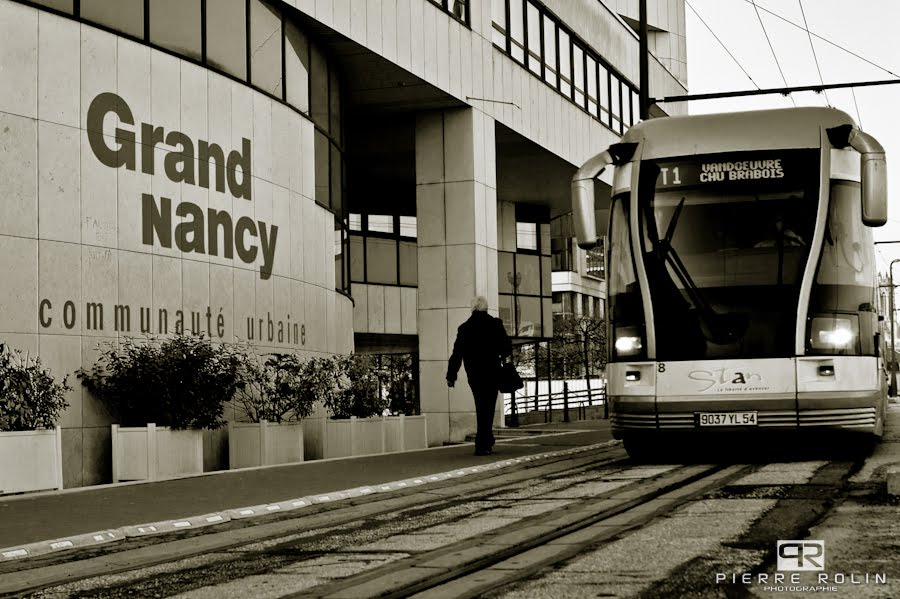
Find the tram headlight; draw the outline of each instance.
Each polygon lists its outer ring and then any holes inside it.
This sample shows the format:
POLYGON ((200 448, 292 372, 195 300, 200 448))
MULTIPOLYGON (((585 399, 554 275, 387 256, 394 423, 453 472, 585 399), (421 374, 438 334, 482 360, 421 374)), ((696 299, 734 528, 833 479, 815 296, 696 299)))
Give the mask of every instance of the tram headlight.
POLYGON ((628 356, 633 356, 639 354, 643 349, 642 339, 636 327, 624 327, 616 329, 616 333, 614 345, 617 356, 623 357, 628 356))
POLYGON ((841 315, 819 315, 812 317, 810 325, 810 345, 813 350, 840 353, 846 353, 855 350, 858 343, 859 333, 858 316, 843 314, 841 315))

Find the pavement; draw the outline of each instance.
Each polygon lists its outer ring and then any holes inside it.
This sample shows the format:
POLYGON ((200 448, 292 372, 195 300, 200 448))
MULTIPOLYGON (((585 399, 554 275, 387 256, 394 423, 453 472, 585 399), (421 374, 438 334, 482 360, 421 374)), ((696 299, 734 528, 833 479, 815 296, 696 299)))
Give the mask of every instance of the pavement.
MULTIPOLYGON (((585 420, 566 423, 559 422, 500 430, 493 455, 473 456, 473 444, 467 443, 406 452, 304 462, 295 464, 212 472, 201 475, 150 482, 123 483, 0 497, 0 563, 120 540, 124 538, 213 525, 227 521, 301 508, 308 505, 388 491, 496 468, 509 468, 534 458, 565 452, 589 451, 600 444, 612 443, 608 420, 585 420)), ((900 405, 891 402, 884 441, 878 445, 851 483, 876 484, 886 488, 890 477, 900 477, 900 405)))

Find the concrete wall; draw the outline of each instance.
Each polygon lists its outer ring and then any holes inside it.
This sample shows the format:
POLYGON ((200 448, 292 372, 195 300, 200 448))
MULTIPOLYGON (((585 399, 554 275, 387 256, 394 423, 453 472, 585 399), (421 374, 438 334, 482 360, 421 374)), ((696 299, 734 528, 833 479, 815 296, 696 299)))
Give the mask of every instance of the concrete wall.
MULTIPOLYGON (((301 115, 243 85, 160 51, 77 22, 16 3, 0 0, 0 179, 4 183, 3 217, 0 221, 0 342, 38 354, 58 377, 92 365, 101 342, 115 342, 123 337, 160 334, 159 311, 165 309, 171 334, 180 311, 189 332, 193 313, 206 336, 229 341, 252 338, 262 351, 349 352, 352 348, 352 309, 350 300, 334 292, 333 215, 314 203, 313 125, 301 115), (267 230, 270 261, 263 258, 261 236, 241 231, 246 251, 257 245, 256 256, 225 255, 226 239, 220 231, 218 255, 214 255, 199 218, 207 219, 209 210, 227 213, 233 222, 267 230), (216 189, 214 169, 208 186, 199 185, 198 151, 202 140, 219 145, 227 157, 232 150, 242 154, 250 169, 234 176, 237 185, 216 189), (183 134, 192 148, 182 143, 159 144, 146 158, 155 162, 154 174, 143 172, 142 152, 151 146, 136 144, 134 165, 115 166, 129 145, 116 140, 116 128, 141 136, 141 123, 183 134), (171 223, 148 238, 148 207, 164 212, 163 196, 171 200, 171 223), (130 326, 114 322, 115 306, 130 307, 130 326), (88 322, 90 302, 103 306, 103 324, 88 322), (97 131, 90 133, 87 124, 91 108, 101 115, 97 131), (100 98, 115 99, 104 118, 100 98), (193 184, 177 179, 190 169, 195 175, 193 184), (171 248, 164 244, 165 230, 172 235, 171 248)), ((75 379, 62 420, 65 487, 93 484, 108 479, 109 416, 75 379)))

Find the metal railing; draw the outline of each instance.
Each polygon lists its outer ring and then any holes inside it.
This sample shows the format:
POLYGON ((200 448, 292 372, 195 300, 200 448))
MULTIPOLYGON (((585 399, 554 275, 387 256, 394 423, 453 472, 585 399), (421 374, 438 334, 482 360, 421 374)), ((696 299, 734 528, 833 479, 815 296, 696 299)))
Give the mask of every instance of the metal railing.
MULTIPOLYGON (((569 388, 573 383, 563 380, 556 390, 551 387, 549 392, 542 393, 529 390, 530 385, 514 394, 504 394, 504 410, 509 426, 519 426, 521 420, 526 417, 533 422, 536 414, 542 414, 544 423, 554 421, 554 414, 560 415, 563 422, 568 422, 572 419, 586 419, 590 407, 602 407, 604 419, 608 417, 608 407, 606 401, 606 385, 592 380, 592 388, 569 388)), ((576 382, 575 386, 583 386, 584 380, 576 382)))

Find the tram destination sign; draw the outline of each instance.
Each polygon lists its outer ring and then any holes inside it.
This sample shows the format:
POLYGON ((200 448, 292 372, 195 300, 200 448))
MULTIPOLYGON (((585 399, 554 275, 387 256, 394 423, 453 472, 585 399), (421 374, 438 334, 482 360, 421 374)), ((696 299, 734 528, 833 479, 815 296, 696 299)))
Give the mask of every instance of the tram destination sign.
POLYGON ((656 165, 659 169, 655 187, 661 189, 728 184, 746 185, 748 183, 762 184, 769 183, 786 184, 790 185, 803 178, 801 174, 807 171, 795 152, 753 152, 752 153, 705 155, 686 159, 655 161, 656 165))

